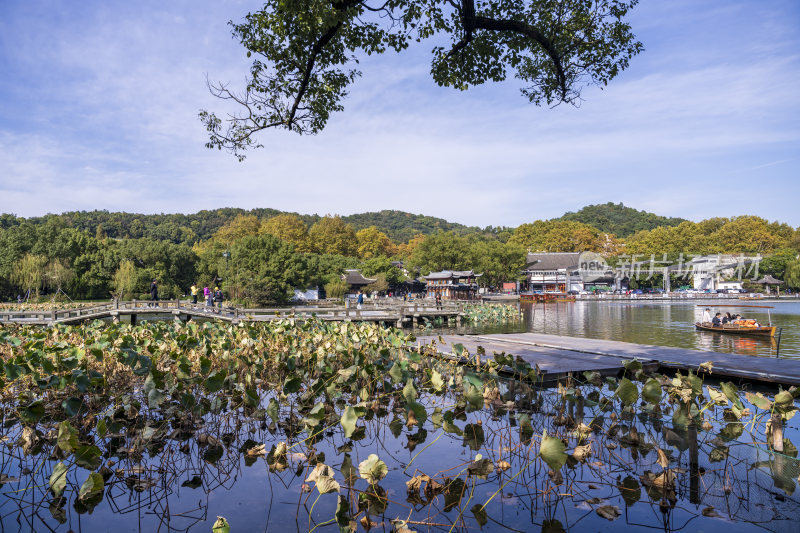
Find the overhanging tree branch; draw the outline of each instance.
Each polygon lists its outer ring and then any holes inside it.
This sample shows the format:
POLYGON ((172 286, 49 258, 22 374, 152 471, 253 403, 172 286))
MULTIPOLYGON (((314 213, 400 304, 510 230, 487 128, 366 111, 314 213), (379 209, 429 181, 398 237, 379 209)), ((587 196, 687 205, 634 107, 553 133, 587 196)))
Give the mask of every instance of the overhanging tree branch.
POLYGON ((225 84, 208 84, 211 94, 240 108, 222 119, 205 110, 199 114, 210 136, 206 146, 231 151, 241 160, 245 149, 260 146, 254 139, 258 132, 279 126, 301 134, 321 132, 331 114, 342 110, 348 87, 361 73, 349 66, 358 62, 357 53, 381 54, 390 49, 400 52, 412 43, 440 34, 460 34, 449 51, 435 46, 431 75, 441 85, 463 89, 489 81, 504 81, 508 69, 514 69, 517 78, 530 85, 520 90, 532 103, 577 102, 582 84, 605 85, 628 65, 630 58, 642 50, 623 18, 639 0, 495 0, 476 3, 471 0, 306 0, 266 0, 262 10, 247 15, 243 23, 232 24, 234 36, 255 56, 245 90, 240 94, 232 93, 225 84))

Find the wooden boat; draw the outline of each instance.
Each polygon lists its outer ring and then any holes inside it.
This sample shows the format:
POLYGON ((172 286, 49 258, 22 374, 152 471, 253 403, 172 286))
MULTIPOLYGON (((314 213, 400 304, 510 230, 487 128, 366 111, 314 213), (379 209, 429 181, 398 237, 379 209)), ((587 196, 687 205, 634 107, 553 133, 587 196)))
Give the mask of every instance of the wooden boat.
POLYGON ((576 301, 576 296, 563 293, 522 293, 520 296, 520 302, 534 302, 532 303, 540 302, 544 303, 561 302, 572 302, 576 301))
POLYGON ((743 335, 765 337, 774 337, 777 328, 774 326, 761 326, 757 327, 732 325, 726 324, 719 327, 715 327, 710 325, 704 325, 698 322, 695 326, 697 330, 707 331, 711 332, 727 334, 743 335))
POLYGON ((712 307, 716 308, 725 307, 766 309, 769 319, 769 324, 765 326, 754 326, 755 321, 750 320, 740 324, 729 323, 718 326, 714 326, 709 323, 704 323, 696 322, 695 326, 697 330, 718 333, 738 335, 743 335, 773 338, 778 328, 771 324, 771 315, 769 310, 774 306, 747 305, 741 304, 698 304, 698 307, 712 307))

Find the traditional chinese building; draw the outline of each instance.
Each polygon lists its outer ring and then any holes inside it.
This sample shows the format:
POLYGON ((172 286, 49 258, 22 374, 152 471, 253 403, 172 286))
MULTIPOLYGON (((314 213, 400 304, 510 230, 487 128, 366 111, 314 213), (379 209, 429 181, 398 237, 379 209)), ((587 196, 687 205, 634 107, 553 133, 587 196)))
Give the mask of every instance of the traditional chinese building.
POLYGON ((483 274, 476 274, 471 270, 469 271, 450 271, 432 272, 428 275, 423 277, 426 283, 426 292, 428 297, 435 298, 438 293, 442 299, 457 300, 468 300, 476 298, 478 294, 477 278, 483 274))
POLYGON ((579 271, 580 253, 563 252, 555 253, 528 253, 526 266, 523 273, 526 277, 527 290, 535 292, 558 292, 565 293, 571 290, 582 290, 582 282, 579 271))
POLYGON ((348 285, 348 293, 357 293, 363 289, 366 286, 376 281, 376 279, 364 277, 358 269, 346 269, 341 277, 348 285))

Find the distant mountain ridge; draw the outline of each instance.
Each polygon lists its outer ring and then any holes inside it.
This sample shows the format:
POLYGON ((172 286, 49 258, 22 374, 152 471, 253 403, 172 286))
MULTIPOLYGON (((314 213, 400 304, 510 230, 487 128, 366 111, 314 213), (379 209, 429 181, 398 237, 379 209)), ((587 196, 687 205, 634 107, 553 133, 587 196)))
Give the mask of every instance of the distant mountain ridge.
POLYGON ((609 202, 605 204, 588 205, 576 212, 566 212, 559 220, 566 220, 575 221, 590 225, 605 233, 613 234, 619 237, 627 237, 639 231, 650 230, 663 226, 676 226, 687 220, 681 218, 660 216, 653 213, 638 210, 618 203, 609 202))
MULTIPOLYGON (((74 211, 28 218, 5 214, 0 215, 0 229, 25 224, 41 225, 50 224, 61 227, 69 227, 114 238, 149 238, 176 243, 192 243, 208 239, 223 226, 239 216, 254 216, 264 219, 289 212, 268 208, 244 209, 227 207, 211 210, 202 210, 192 214, 142 214, 101 210, 87 211, 74 211)), ((383 210, 378 212, 371 212, 342 216, 342 220, 359 230, 374 225, 389 236, 395 242, 405 242, 419 234, 431 234, 441 231, 450 231, 460 234, 483 232, 480 228, 451 222, 440 218, 394 210, 383 210)), ((297 216, 309 227, 323 217, 316 215, 289 213, 297 216)))
MULTIPOLYGON (((68 212, 28 218, 17 217, 7 214, 0 215, 0 229, 22 224, 47 225, 70 227, 115 239, 145 237, 163 241, 192 244, 209 238, 223 226, 239 216, 257 216, 260 220, 288 212, 270 208, 243 209, 226 207, 212 210, 202 210, 192 214, 142 214, 101 210, 68 212)), ((359 213, 340 217, 357 230, 374 225, 397 243, 406 242, 418 234, 430 235, 440 231, 449 231, 462 235, 476 233, 497 235, 502 228, 481 228, 448 221, 441 218, 395 210, 384 210, 376 212, 359 213)), ((681 223, 685 219, 664 217, 627 207, 622 204, 607 203, 587 206, 576 212, 567 212, 560 220, 572 220, 591 225, 603 232, 625 237, 643 229, 652 229, 659 226, 673 226, 681 223)), ((291 213, 297 216, 310 227, 322 217, 318 215, 291 213)))

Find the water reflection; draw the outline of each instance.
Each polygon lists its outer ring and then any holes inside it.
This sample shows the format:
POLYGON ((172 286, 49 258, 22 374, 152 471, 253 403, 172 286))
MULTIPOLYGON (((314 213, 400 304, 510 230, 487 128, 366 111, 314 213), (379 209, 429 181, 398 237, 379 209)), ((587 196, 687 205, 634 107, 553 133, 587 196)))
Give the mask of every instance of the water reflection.
MULTIPOLYGON (((137 414, 116 431, 96 440, 103 452, 101 474, 105 479, 105 491, 97 501, 83 501, 75 497, 90 469, 74 468, 68 477, 65 497, 53 498, 47 489, 50 473, 59 454, 52 436, 43 431, 31 448, 4 446, 0 452, 3 497, 0 501, 3 530, 57 531, 209 531, 217 515, 225 515, 235 531, 273 530, 308 531, 335 518, 338 508, 345 517, 389 532, 396 518, 410 519, 416 531, 527 531, 600 530, 609 527, 605 513, 615 518, 614 527, 632 531, 685 531, 688 523, 701 530, 788 531, 800 512, 795 480, 800 472, 797 459, 764 452, 742 422, 716 424, 712 431, 676 426, 651 412, 635 414, 591 400, 594 388, 562 396, 555 390, 539 390, 518 382, 500 381, 495 395, 485 396, 481 409, 454 402, 455 398, 426 394, 419 398, 431 414, 437 405, 453 410, 453 419, 432 416, 412 426, 406 422, 400 398, 383 397, 368 413, 351 439, 343 438, 341 431, 325 430, 309 440, 284 407, 278 424, 267 424, 260 410, 219 412, 206 418, 166 422, 137 414), (565 465, 552 473, 537 457, 543 432, 563 438, 570 455, 565 465), (308 476, 317 461, 332 467, 342 493, 319 495, 308 476), (359 463, 375 452, 388 464, 388 477, 371 487, 357 475, 359 463), (284 458, 248 454, 254 443, 264 443, 267 450, 286 440, 291 447, 284 458), (658 464, 658 449, 665 451, 669 469, 658 464), (492 468, 484 471, 476 453, 491 461, 492 468), (579 446, 589 446, 584 457, 573 454, 579 446)), ((7 434, 9 443, 23 438, 18 429, 7 434)))
POLYGON ((538 304, 521 304, 524 320, 517 330, 560 335, 575 336, 688 348, 692 349, 770 357, 800 358, 800 303, 776 303, 769 316, 766 309, 744 308, 736 311, 763 324, 768 323, 771 315, 772 323, 783 329, 779 345, 778 340, 696 331, 693 324, 701 318, 703 308, 691 303, 656 303, 579 301, 572 303, 538 304))

